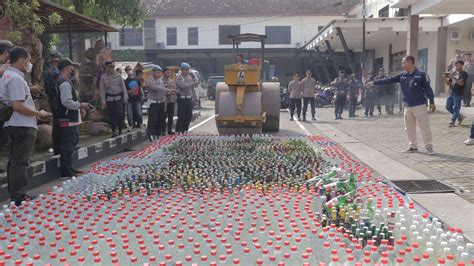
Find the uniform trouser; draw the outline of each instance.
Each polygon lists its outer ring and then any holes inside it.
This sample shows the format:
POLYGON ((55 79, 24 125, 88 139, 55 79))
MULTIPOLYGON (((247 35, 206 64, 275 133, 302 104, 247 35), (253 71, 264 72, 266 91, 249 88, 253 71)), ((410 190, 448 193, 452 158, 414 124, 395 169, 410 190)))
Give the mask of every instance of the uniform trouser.
POLYGON ((423 141, 425 145, 425 148, 433 148, 432 141, 432 135, 428 111, 426 105, 421 105, 410 107, 406 106, 404 116, 405 124, 405 128, 409 142, 410 147, 417 149, 417 131, 416 127, 418 122, 421 132, 423 141))
POLYGON ((308 110, 308 103, 311 107, 311 113, 313 118, 315 118, 316 113, 315 106, 315 98, 313 97, 303 97, 303 118, 306 118, 307 108, 308 110))
POLYGON ((290 101, 290 115, 292 119, 295 113, 295 109, 296 111, 297 117, 300 118, 301 116, 302 101, 301 98, 291 98, 290 101))
MULTIPOLYGON (((167 125, 167 131, 168 133, 172 133, 173 132, 174 116, 175 103, 173 102, 171 103, 167 103, 166 108, 166 110, 164 118, 164 124, 167 125)), ((164 130, 163 132, 165 132, 164 130)))
POLYGON ((7 177, 8 183, 8 190, 12 200, 17 200, 24 199, 27 186, 27 168, 29 165, 29 161, 31 157, 34 145, 37 135, 37 129, 29 127, 9 127, 7 128, 11 143, 10 148, 10 159, 8 163, 7 177))
POLYGON ((52 146, 54 155, 59 155, 61 151, 60 149, 61 147, 61 134, 60 130, 59 123, 56 119, 53 119, 52 130, 52 146))
POLYGON ((401 112, 404 108, 403 99, 403 95, 401 89, 400 89, 398 93, 398 98, 399 112, 401 112))
POLYGON ((355 96, 351 96, 349 102, 349 115, 350 117, 354 117, 356 112, 357 101, 357 97, 355 96))
POLYGON ((60 163, 61 177, 70 177, 74 176, 73 161, 73 154, 79 141, 79 132, 77 126, 70 127, 59 127, 60 137, 60 163))
POLYGON ((0 121, 0 152, 9 142, 9 136, 7 130, 2 126, 4 126, 4 122, 2 121, 0 121))
POLYGON ((340 95, 336 97, 335 106, 335 116, 338 117, 342 115, 345 106, 346 100, 346 95, 340 95))
POLYGON ((474 139, 474 120, 473 120, 471 125, 471 129, 470 138, 473 139, 474 139))
POLYGON ((384 97, 384 101, 386 113, 389 114, 393 114, 395 105, 395 95, 391 94, 386 94, 384 97))
POLYGON ((377 108, 380 114, 381 112, 382 114, 382 107, 384 100, 384 95, 380 94, 378 96, 377 94, 376 101, 377 108))
POLYGON ((165 113, 165 104, 166 103, 163 102, 159 103, 152 103, 149 108, 148 121, 148 134, 154 136, 152 135, 159 136, 165 129, 164 119, 165 113))
POLYGON ((453 95, 451 95, 447 97, 446 102, 446 108, 448 112, 452 115, 451 120, 453 123, 457 120, 460 115, 460 114, 462 99, 463 96, 453 95))
POLYGON ((122 100, 118 101, 107 102, 107 109, 109 117, 109 123, 112 130, 114 132, 118 129, 120 133, 122 131, 122 127, 124 114, 124 105, 122 100))
POLYGON ((470 105, 472 98, 472 88, 474 80, 474 76, 472 73, 468 78, 466 82, 466 84, 464 88, 464 94, 463 101, 466 106, 470 106, 470 105))
POLYGON ((373 96, 368 96, 366 97, 365 110, 365 115, 368 116, 368 115, 373 116, 373 114, 375 106, 375 100, 373 96))
POLYGON ((141 100, 137 99, 139 100, 129 100, 127 104, 127 115, 128 125, 131 126, 138 126, 142 124, 143 122, 142 115, 142 111, 141 100))
POLYGON ((188 99, 178 98, 178 118, 177 122, 176 131, 182 133, 186 132, 189 130, 189 126, 192 119, 193 106, 193 102, 192 99, 188 99))

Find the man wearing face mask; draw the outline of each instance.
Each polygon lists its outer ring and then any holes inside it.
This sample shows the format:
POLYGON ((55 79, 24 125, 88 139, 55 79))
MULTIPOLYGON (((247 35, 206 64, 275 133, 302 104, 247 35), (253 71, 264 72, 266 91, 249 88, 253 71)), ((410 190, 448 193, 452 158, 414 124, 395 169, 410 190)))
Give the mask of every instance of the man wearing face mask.
POLYGON ((59 141, 60 153, 60 161, 61 179, 67 179, 82 173, 72 168, 73 160, 72 156, 79 140, 79 134, 78 127, 81 122, 81 113, 84 114, 89 108, 88 103, 80 103, 78 100, 78 94, 71 80, 75 75, 78 64, 66 58, 61 60, 59 63, 58 68, 60 72, 57 84, 56 111, 55 109, 54 118, 59 126, 59 139, 55 141, 59 141))
POLYGON ((1 89, 0 94, 3 102, 11 104, 13 110, 13 114, 5 124, 11 140, 11 146, 10 159, 8 165, 7 177, 8 181, 8 188, 11 200, 18 205, 29 197, 26 195, 27 181, 27 169, 36 138, 38 128, 37 123, 37 117, 42 118, 48 118, 51 114, 43 110, 37 111, 29 88, 25 78, 25 74, 31 72, 32 67, 31 58, 27 50, 21 47, 15 47, 9 50, 10 66, 4 73, 2 78, 3 86, 1 89))

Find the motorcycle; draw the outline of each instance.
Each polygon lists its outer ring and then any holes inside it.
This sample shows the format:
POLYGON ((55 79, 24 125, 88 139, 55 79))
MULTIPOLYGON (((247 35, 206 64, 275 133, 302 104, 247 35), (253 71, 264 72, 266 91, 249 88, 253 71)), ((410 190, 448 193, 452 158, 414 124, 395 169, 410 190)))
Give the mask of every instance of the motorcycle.
POLYGON ((323 89, 323 90, 316 94, 316 107, 321 108, 325 106, 326 105, 331 105, 334 97, 335 93, 334 89, 330 87, 327 87, 323 89))
POLYGON ((287 89, 282 87, 280 89, 280 109, 288 109, 290 104, 290 95, 287 89))

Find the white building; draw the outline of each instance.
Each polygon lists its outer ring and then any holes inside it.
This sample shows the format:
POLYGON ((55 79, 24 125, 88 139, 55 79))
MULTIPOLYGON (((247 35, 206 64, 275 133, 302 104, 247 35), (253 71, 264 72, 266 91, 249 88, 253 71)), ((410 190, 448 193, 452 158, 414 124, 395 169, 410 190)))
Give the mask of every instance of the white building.
MULTIPOLYGON (((393 73, 401 70, 401 59, 408 53, 417 57, 418 66, 428 73, 432 80, 432 85, 437 93, 445 91, 444 81, 442 73, 446 71, 446 66, 454 54, 454 50, 469 51, 474 51, 474 1, 467 0, 367 0, 366 7, 366 28, 365 32, 366 46, 366 57, 365 64, 368 71, 373 72, 381 66, 393 73)), ((327 53, 327 43, 336 52, 347 52, 362 51, 362 38, 363 34, 362 25, 362 4, 350 11, 346 19, 336 19, 327 24, 325 28, 318 32, 312 40, 305 44, 304 49, 313 52, 317 47, 321 53, 327 53), (338 33, 338 29, 346 42, 347 50, 343 46, 338 33)), ((356 70, 360 72, 361 59, 351 62, 356 70)))
MULTIPOLYGON (((330 21, 336 17, 343 18, 343 13, 347 13, 355 7, 360 0, 258 0, 184 0, 178 1, 148 0, 150 15, 145 21, 143 29, 124 29, 119 33, 113 33, 108 36, 113 50, 117 53, 121 50, 145 50, 146 60, 164 65, 176 65, 183 61, 187 61, 202 71, 205 75, 216 74, 223 74, 224 66, 232 61, 232 45, 227 36, 232 34, 249 33, 266 34, 268 38, 266 46, 267 59, 277 66, 280 78, 286 81, 296 72, 303 73, 306 68, 312 67, 316 70, 316 66, 328 63, 317 60, 311 60, 310 54, 302 52, 302 46, 330 21)), ((240 47, 242 53, 248 57, 256 57, 259 53, 259 44, 245 44, 240 47)), ((336 60, 343 60, 342 54, 336 54, 336 60)))

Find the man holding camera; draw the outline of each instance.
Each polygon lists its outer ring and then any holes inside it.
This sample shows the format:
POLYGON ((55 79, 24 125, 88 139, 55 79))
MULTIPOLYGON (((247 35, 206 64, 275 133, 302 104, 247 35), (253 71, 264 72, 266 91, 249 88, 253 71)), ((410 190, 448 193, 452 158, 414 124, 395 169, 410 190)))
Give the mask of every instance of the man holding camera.
POLYGON ((457 119, 460 126, 465 117, 460 112, 467 79, 468 81, 468 76, 467 72, 463 71, 464 62, 460 60, 455 63, 455 70, 452 74, 446 73, 446 83, 450 88, 450 94, 447 99, 446 104, 446 108, 452 116, 449 123, 449 127, 454 127, 457 119))

